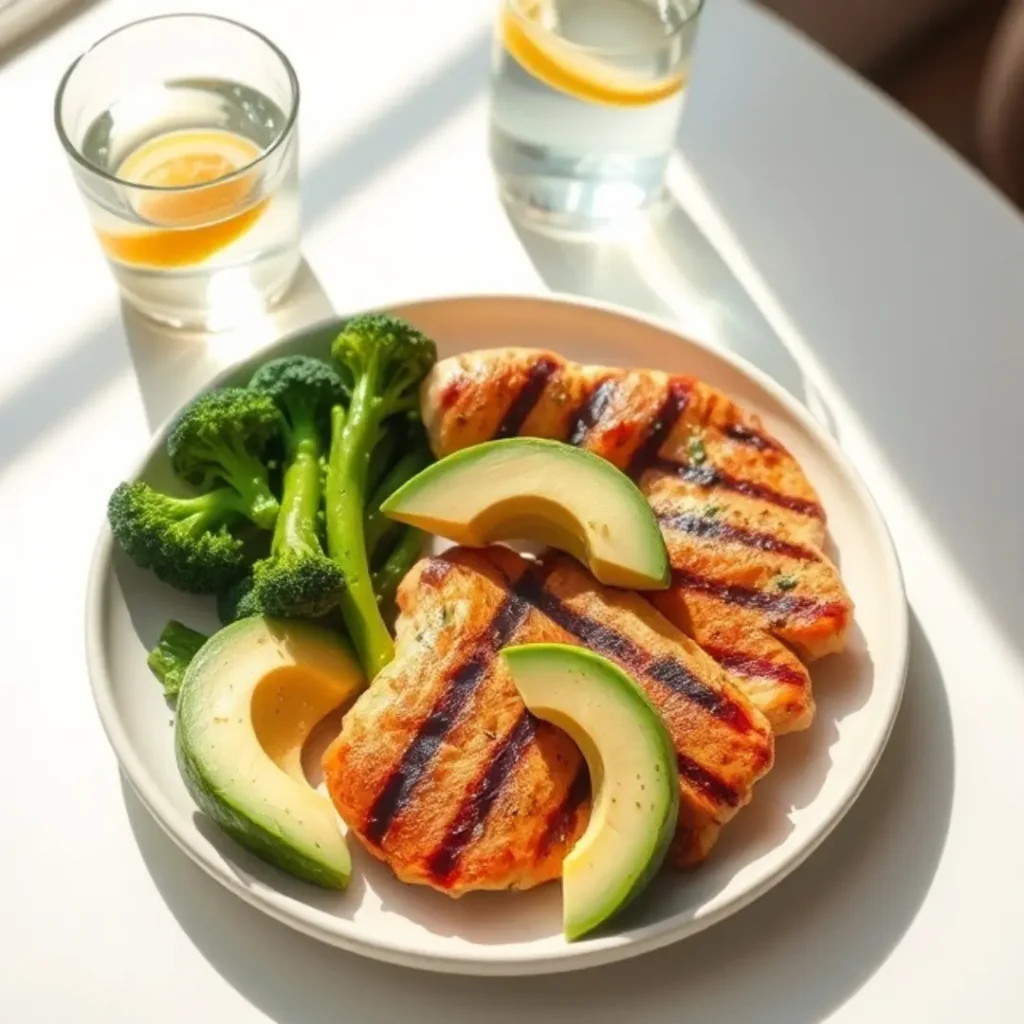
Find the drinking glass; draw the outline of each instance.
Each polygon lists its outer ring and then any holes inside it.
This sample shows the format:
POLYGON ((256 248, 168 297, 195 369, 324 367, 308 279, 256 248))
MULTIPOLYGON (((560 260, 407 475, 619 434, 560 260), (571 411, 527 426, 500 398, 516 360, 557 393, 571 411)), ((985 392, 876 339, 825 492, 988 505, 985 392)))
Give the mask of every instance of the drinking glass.
POLYGON ((666 167, 685 100, 690 60, 703 0, 502 0, 498 16, 491 93, 491 156, 505 201, 527 218, 570 229, 590 229, 650 206, 662 193, 666 167))
POLYGON ((55 99, 56 127, 96 233, 125 300, 145 315, 175 325, 212 329, 233 327, 265 309, 287 290, 300 264, 297 119, 300 93, 296 74, 285 56, 271 41, 241 24, 213 16, 171 15, 140 20, 112 32, 79 57, 64 74, 55 99))

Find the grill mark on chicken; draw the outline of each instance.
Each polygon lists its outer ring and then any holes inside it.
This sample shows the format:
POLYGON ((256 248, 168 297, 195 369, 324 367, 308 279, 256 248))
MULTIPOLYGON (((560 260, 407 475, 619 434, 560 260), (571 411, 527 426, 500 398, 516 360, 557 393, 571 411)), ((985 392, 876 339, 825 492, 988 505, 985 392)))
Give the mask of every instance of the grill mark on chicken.
POLYGON ((403 880, 455 895, 478 889, 530 888, 558 877, 562 861, 587 819, 592 786, 584 760, 567 735, 527 713, 501 663, 498 651, 505 643, 554 642, 590 645, 546 611, 560 604, 616 646, 610 657, 638 682, 661 712, 673 737, 680 778, 681 821, 673 843, 672 864, 682 867, 704 859, 723 825, 749 800, 752 786, 772 766, 773 746, 767 724, 718 667, 657 618, 641 599, 596 585, 569 556, 553 555, 535 564, 502 547, 483 552, 463 548, 420 564, 400 594, 401 619, 395 664, 379 679, 376 699, 365 696, 356 704, 323 764, 331 799, 355 836, 403 880), (680 693, 693 685, 682 670, 722 693, 751 719, 751 730, 741 734, 680 693), (458 676, 476 675, 461 702, 445 696, 458 676), (452 600, 469 600, 464 616, 443 618, 438 610, 452 600), (499 618, 509 619, 517 602, 516 627, 495 628, 499 618), (626 660, 636 648, 643 652, 639 671, 626 660), (532 603, 538 588, 549 595, 541 608, 532 603), (436 562, 449 567, 443 573, 432 569, 436 562), (436 644, 422 639, 437 630, 436 644))
POLYGON ((839 602, 822 602, 813 598, 781 593, 770 593, 752 588, 718 581, 688 570, 672 569, 673 584, 685 590, 701 592, 729 604, 766 611, 779 621, 797 618, 839 618, 845 615, 846 608, 839 602))
POLYGON ((818 502, 783 494, 763 484, 737 478, 717 467, 705 464, 699 465, 664 458, 660 458, 650 467, 701 487, 728 490, 767 502, 800 514, 823 520, 824 512, 818 502))
POLYGON ((644 435, 625 470, 626 475, 637 481, 642 475, 657 459, 661 448, 685 410, 691 391, 689 382, 682 380, 674 380, 669 383, 667 394, 658 412, 645 429, 644 435))
POLYGON ((527 418, 542 396, 550 378, 558 370, 558 364, 550 359, 545 358, 537 361, 530 366, 526 379, 522 387, 508 408, 492 437, 496 440, 518 436, 527 418))
POLYGON ((570 833, 577 814, 590 794, 590 778, 586 762, 584 761, 574 778, 562 802, 550 817, 546 825, 538 847, 538 852, 541 857, 547 856, 555 845, 562 842, 570 833))
POLYGON ((567 443, 577 446, 583 445, 589 433, 603 415, 613 396, 617 386, 616 379, 606 378, 596 384, 584 398, 567 434, 567 443))
MULTIPOLYGON (((428 399, 432 444, 445 453, 474 443, 478 435, 445 402, 445 388, 454 371, 467 365, 477 386, 491 396, 513 394, 536 361, 549 360, 558 364, 557 385, 576 398, 565 408, 557 408, 552 383, 519 432, 571 441, 627 470, 630 456, 641 451, 673 382, 691 391, 684 414, 637 482, 658 513, 675 568, 699 572, 707 581, 650 596, 653 605, 701 644, 721 647, 712 653, 780 733, 806 728, 813 717, 810 676, 801 663, 842 649, 853 611, 837 569, 823 550, 826 516, 812 484, 785 445, 726 395, 684 374, 577 364, 543 349, 480 350, 461 361, 449 361, 433 374, 428 399), (769 574, 795 571, 801 563, 813 568, 791 593, 788 580, 775 587, 769 574), (685 434, 690 420, 708 445, 704 459, 685 434), (723 506, 714 527, 698 521, 713 518, 717 503, 723 506)), ((488 425, 500 418, 492 409, 488 425)))
MULTIPOLYGON (((466 662, 453 674, 451 681, 382 788, 369 813, 365 831, 368 839, 379 846, 396 816, 408 802, 418 782, 475 689, 489 671, 499 650, 507 644, 533 607, 591 649, 613 657, 633 671, 652 679, 696 704, 739 732, 753 728, 746 711, 722 693, 705 685, 680 662, 668 656, 654 660, 636 644, 612 628, 576 612, 544 587, 549 571, 543 567, 530 567, 515 584, 466 662)), ((429 859, 428 872, 441 882, 455 871, 462 853, 485 822, 513 768, 535 735, 536 723, 529 715, 521 718, 472 787, 444 839, 429 859)), ((736 807, 738 795, 730 786, 713 773, 682 753, 677 755, 683 776, 696 788, 716 802, 736 807)), ((564 828, 577 808, 567 808, 564 828)))
POLYGON ((706 653, 726 669, 742 676, 754 678, 771 678, 783 683, 801 687, 806 686, 807 681, 804 674, 791 666, 743 652, 705 643, 701 645, 706 653))
POLYGON ((612 628, 570 609, 560 599, 544 588, 543 582, 537 579, 535 569, 527 571, 517 585, 517 592, 528 602, 590 649, 613 657, 632 671, 655 679, 738 731, 747 732, 753 727, 745 710, 723 693, 708 686, 688 671, 682 663, 674 659, 664 658, 652 661, 647 652, 612 628))
POLYGON ((736 808, 739 802, 737 793, 720 779, 685 755, 677 752, 677 766, 680 776, 703 793, 713 802, 736 808))
POLYGON ((537 726, 535 718, 524 710, 490 762, 464 799, 455 818, 437 849, 428 857, 427 870, 438 881, 443 883, 453 874, 465 849, 474 841, 480 828, 484 825, 503 787, 536 734, 537 726))
POLYGON ((407 802, 440 745, 455 723, 476 688, 486 676, 493 663, 496 652, 507 643, 530 611, 530 605, 514 592, 510 592, 466 660, 452 675, 439 699, 378 794, 367 817, 365 833, 369 840, 379 846, 386 835, 391 823, 407 802))
POLYGON ((780 539, 773 534, 752 530, 727 523, 717 518, 689 513, 656 512, 659 524, 664 530, 675 531, 716 541, 735 542, 754 549, 778 554, 808 562, 820 561, 822 555, 806 547, 780 539))
POLYGON ((783 450, 781 445, 773 439, 756 431, 749 426, 739 423, 733 423, 723 428, 722 433, 733 440, 761 451, 779 451, 783 450))

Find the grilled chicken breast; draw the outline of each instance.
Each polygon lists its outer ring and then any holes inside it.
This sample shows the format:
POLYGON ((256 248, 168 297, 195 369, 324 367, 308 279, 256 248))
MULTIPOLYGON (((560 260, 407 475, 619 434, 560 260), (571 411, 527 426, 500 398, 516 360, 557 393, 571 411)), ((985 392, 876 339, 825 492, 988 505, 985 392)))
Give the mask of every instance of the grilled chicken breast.
POLYGON ((554 553, 535 563, 502 546, 479 550, 455 549, 416 565, 399 588, 396 656, 346 714, 340 735, 323 756, 324 776, 332 801, 352 832, 403 881, 429 885, 454 897, 475 889, 525 889, 560 876, 563 858, 586 825, 590 785, 582 755, 566 734, 529 714, 497 653, 508 644, 557 642, 583 645, 617 662, 640 682, 663 716, 677 748, 682 801, 671 861, 682 867, 705 857, 723 824, 750 800, 753 785, 773 764, 773 741, 769 724, 714 662, 636 593, 604 589, 570 556, 554 553))
POLYGON ((433 449, 439 457, 487 440, 522 435, 559 439, 600 454, 636 480, 658 516, 674 570, 671 589, 648 595, 657 607, 731 673, 779 734, 808 727, 815 713, 811 685, 804 663, 843 648, 853 608, 835 567, 824 554, 825 516, 816 494, 792 455, 725 395, 693 378, 656 371, 615 369, 574 364, 547 350, 505 348, 465 354, 439 362, 423 384, 422 406, 433 449))

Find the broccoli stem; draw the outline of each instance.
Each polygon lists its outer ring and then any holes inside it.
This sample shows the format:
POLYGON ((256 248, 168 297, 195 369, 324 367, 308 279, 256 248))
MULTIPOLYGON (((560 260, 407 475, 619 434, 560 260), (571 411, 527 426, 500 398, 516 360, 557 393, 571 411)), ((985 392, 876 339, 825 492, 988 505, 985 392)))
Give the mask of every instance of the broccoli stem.
POLYGON ((271 544, 272 554, 279 555, 286 551, 320 553, 317 531, 317 519, 321 495, 319 458, 320 446, 315 429, 311 422, 308 429, 293 431, 291 446, 292 458, 284 476, 282 497, 271 544))
POLYGON ((244 516, 246 511, 245 504, 231 488, 223 487, 203 494, 185 498, 168 498, 168 509, 180 514, 180 525, 196 538, 206 532, 214 530, 236 515, 244 516))
POLYGON ((398 444, 397 432, 393 430, 386 430, 374 449, 370 460, 367 483, 368 489, 372 491, 379 487, 384 476, 391 466, 398 444))
POLYGON ((341 594, 340 605, 345 624, 370 680, 394 657, 394 644, 376 603, 365 540, 364 520, 370 452, 378 436, 374 375, 368 374, 359 380, 354 390, 348 415, 340 405, 332 409, 332 437, 326 489, 326 517, 329 554, 344 573, 346 585, 341 594))
POLYGON ((380 506, 398 488, 426 467, 429 461, 428 453, 419 447, 406 454, 391 468, 378 485, 370 498, 365 527, 365 544, 372 560, 387 536, 397 535, 398 524, 383 515, 380 506))
POLYGON ((147 663, 153 673, 163 686, 165 697, 170 700, 176 700, 188 666, 208 639, 206 635, 192 629, 175 620, 170 620, 165 626, 156 645, 148 656, 147 663))
POLYGON ((403 533, 383 564, 373 575, 373 584, 377 599, 382 608, 388 606, 394 598, 399 584, 419 558, 422 550, 423 534, 420 530, 408 526, 402 527, 403 533))
POLYGON ((248 515, 257 526, 266 529, 273 528, 280 507, 270 488, 265 467, 258 459, 237 445, 225 444, 214 453, 223 470, 226 481, 238 491, 242 498, 248 515))

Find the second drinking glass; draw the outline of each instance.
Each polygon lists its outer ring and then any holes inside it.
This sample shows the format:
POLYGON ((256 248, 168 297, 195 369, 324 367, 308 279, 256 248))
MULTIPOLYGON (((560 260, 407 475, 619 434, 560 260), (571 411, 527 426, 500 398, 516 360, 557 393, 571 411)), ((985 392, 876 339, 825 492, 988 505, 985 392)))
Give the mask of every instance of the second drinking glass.
POLYGON ((498 19, 496 52, 492 82, 491 153, 504 198, 524 216, 572 230, 598 227, 647 207, 659 197, 684 102, 691 54, 702 0, 503 0, 498 19))

